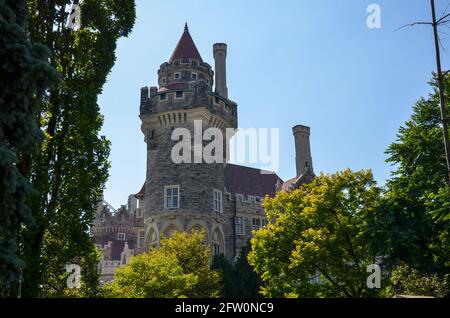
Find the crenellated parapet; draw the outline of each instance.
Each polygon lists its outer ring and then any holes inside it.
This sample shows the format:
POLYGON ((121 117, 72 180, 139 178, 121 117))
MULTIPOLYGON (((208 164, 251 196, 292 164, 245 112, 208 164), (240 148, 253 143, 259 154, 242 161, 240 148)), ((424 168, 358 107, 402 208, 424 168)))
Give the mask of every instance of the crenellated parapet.
POLYGON ((188 111, 198 108, 204 108, 212 114, 211 121, 213 117, 220 118, 224 125, 218 128, 237 128, 237 104, 214 93, 208 91, 207 86, 197 83, 189 86, 184 89, 180 89, 166 90, 162 92, 158 92, 155 87, 145 87, 141 89, 141 96, 140 115, 141 119, 153 115, 158 115, 159 126, 162 126, 189 122, 198 119, 191 116, 188 118, 188 111))

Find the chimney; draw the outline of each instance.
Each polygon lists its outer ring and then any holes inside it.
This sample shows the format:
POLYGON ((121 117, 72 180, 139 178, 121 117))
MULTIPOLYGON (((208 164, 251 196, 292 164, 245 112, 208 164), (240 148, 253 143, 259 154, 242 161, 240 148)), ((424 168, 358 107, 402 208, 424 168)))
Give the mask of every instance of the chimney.
POLYGON ((295 141, 296 159, 296 167, 297 177, 301 176, 306 172, 309 167, 312 174, 314 173, 310 146, 310 127, 305 126, 301 125, 296 125, 298 126, 293 127, 293 132, 295 141))
POLYGON ((213 47, 213 53, 215 61, 215 92, 219 95, 225 98, 228 98, 228 91, 226 81, 226 67, 227 45, 224 43, 216 43, 213 47))

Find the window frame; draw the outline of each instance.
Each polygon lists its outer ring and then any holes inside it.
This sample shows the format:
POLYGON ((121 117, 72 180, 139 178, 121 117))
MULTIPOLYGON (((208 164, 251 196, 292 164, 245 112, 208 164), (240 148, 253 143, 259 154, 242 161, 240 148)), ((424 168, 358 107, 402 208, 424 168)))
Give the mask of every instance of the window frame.
POLYGON ((117 235, 117 240, 121 241, 125 241, 126 239, 126 233, 122 232, 118 232, 117 235), (121 238, 122 236, 123 234, 123 238, 121 238))
POLYGON ((191 79, 194 80, 198 80, 198 73, 194 72, 191 72, 191 79))
POLYGON ((252 218, 252 230, 258 230, 262 227, 261 226, 262 223, 260 218, 252 218), (256 221, 258 222, 255 222, 256 221))
MULTIPOLYGON (((180 207, 180 186, 178 185, 169 185, 164 187, 164 209, 170 210, 172 209, 176 209, 180 207), (167 204, 168 195, 167 194, 167 190, 169 190, 170 189, 177 189, 177 205, 175 206, 170 206, 170 208, 167 204)), ((174 197, 173 192, 172 195, 169 197, 174 197)), ((173 202, 172 203, 173 205, 173 202)))
POLYGON ((145 245, 145 230, 139 230, 138 233, 138 237, 137 241, 138 245, 138 248, 143 248, 145 245), (141 238, 141 233, 143 233, 143 235, 141 238), (141 241, 142 239, 142 243, 141 245, 141 241))
POLYGON ((222 191, 217 189, 213 189, 213 208, 214 212, 221 213, 223 213, 223 193, 222 191), (217 210, 216 203, 217 201, 218 208, 217 210), (218 196, 218 198, 216 198, 216 193, 218 196))
POLYGON ((213 249, 212 253, 213 251, 213 258, 214 256, 218 256, 224 253, 221 252, 221 248, 220 244, 215 242, 215 243, 212 244, 213 249))
POLYGON ((159 96, 159 101, 166 101, 167 99, 167 93, 161 93, 159 96))
POLYGON ((245 234, 245 222, 244 217, 240 216, 236 216, 235 219, 235 228, 236 236, 244 236, 245 234), (240 220, 240 222, 237 221, 240 220), (239 229, 241 230, 238 230, 239 229))
POLYGON ((175 99, 184 99, 184 92, 182 91, 176 91, 175 94, 175 99), (181 92, 181 97, 179 97, 177 96, 179 92, 180 94, 181 92))
POLYGON ((174 75, 174 79, 181 79, 181 73, 179 72, 175 72, 174 75), (178 74, 178 78, 177 76, 178 74))

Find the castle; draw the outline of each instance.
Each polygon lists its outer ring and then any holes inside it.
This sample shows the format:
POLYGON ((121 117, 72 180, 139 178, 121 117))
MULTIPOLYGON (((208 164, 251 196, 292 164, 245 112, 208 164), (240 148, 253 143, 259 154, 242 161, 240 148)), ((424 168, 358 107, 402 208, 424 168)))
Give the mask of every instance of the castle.
MULTIPOLYGON (((117 267, 127 263, 130 257, 143 252, 152 247, 158 247, 161 238, 168 237, 175 231, 189 231, 193 229, 203 229, 206 233, 206 242, 211 248, 212 255, 223 254, 232 261, 252 236, 252 232, 268 223, 260 201, 267 195, 272 197, 279 191, 288 191, 302 184, 311 182, 314 177, 309 138, 310 132, 309 127, 298 125, 293 128, 296 151, 296 177, 285 182, 274 173, 267 174, 258 169, 227 163, 224 155, 224 162, 206 163, 203 158, 192 163, 174 163, 171 157, 172 148, 179 141, 173 140, 172 133, 177 128, 187 128, 195 138, 194 121, 201 121, 203 128, 215 127, 224 132, 228 128, 238 128, 237 104, 228 98, 226 70, 227 44, 217 42, 213 47, 215 70, 203 60, 190 34, 186 23, 184 31, 170 59, 161 65, 158 72, 158 87, 145 87, 141 89, 140 108, 141 129, 147 146, 147 171, 144 185, 138 193, 129 196, 128 204, 115 210, 104 201, 100 202, 91 232, 102 255, 99 269, 103 281, 111 280, 117 267)), ((224 145, 229 144, 229 137, 224 137, 224 145)))

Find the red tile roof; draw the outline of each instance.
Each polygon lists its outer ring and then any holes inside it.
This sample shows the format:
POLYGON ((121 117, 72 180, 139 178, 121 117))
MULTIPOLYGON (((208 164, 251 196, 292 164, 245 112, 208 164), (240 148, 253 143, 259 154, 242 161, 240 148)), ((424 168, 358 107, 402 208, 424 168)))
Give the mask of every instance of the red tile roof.
POLYGON ((184 31, 168 63, 173 63, 174 60, 181 59, 195 59, 202 63, 203 61, 190 34, 186 22, 184 31))
POLYGON ((258 169, 242 166, 231 164, 227 164, 225 167, 225 186, 228 192, 234 194, 239 193, 239 194, 263 197, 267 195, 274 197, 277 191, 277 183, 283 184, 282 179, 278 177, 275 173, 271 174, 262 174, 260 169, 258 169))
POLYGON ((182 90, 188 88, 188 83, 183 83, 184 82, 180 83, 172 83, 160 88, 158 92, 162 92, 172 90, 182 90))
MULTIPOLYGON (((224 181, 227 191, 233 194, 239 194, 263 197, 267 195, 274 197, 277 191, 277 182, 284 186, 283 180, 274 173, 272 174, 262 174, 260 169, 231 164, 227 164, 225 167, 224 176, 224 181)), ((143 195, 145 192, 145 182, 140 191, 135 195, 143 195)))

